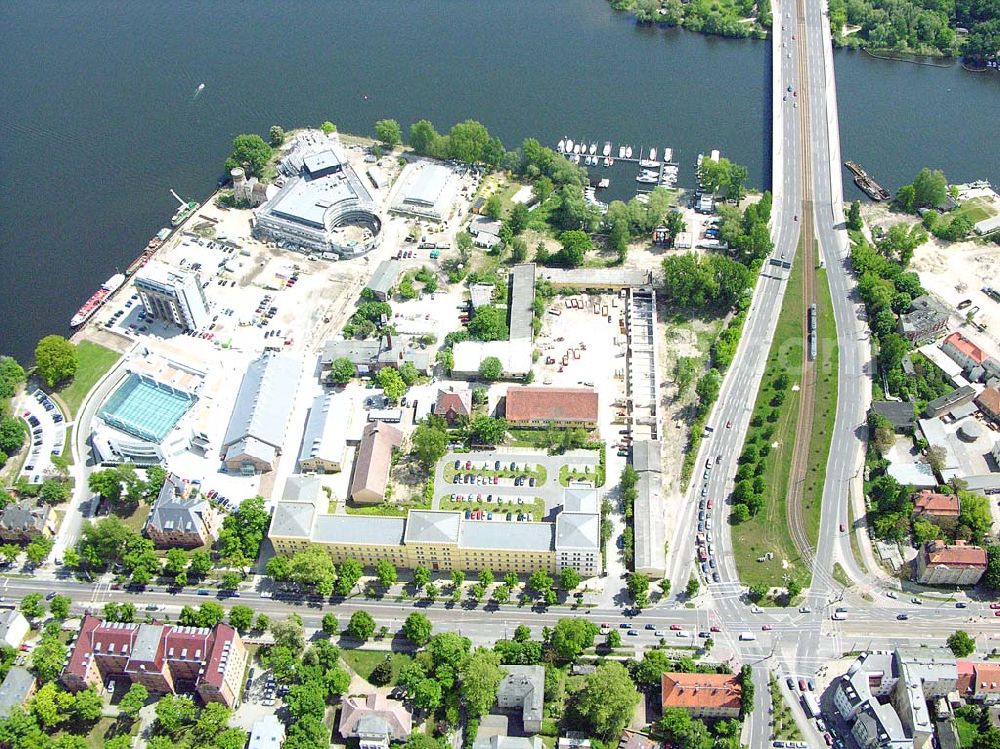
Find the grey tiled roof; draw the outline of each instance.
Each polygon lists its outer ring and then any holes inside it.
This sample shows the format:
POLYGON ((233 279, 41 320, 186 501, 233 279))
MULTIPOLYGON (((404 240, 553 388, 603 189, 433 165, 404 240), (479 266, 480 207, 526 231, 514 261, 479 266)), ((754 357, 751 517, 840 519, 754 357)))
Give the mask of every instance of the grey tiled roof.
POLYGON ((507 522, 463 520, 461 524, 460 545, 464 548, 496 549, 533 551, 547 551, 552 549, 554 527, 553 523, 535 522, 507 522))
POLYGON ((439 511, 411 511, 407 519, 405 538, 406 542, 447 543, 458 543, 461 514, 457 512, 439 511))
POLYGON ((584 513, 562 512, 556 518, 556 537, 555 546, 556 550, 594 550, 600 548, 600 516, 596 513, 584 513))
POLYGON ((313 533, 313 541, 319 543, 386 545, 397 546, 403 544, 403 535, 406 522, 404 518, 360 515, 319 515, 315 522, 313 533))
POLYGON ((309 539, 312 531, 313 521, 316 514, 316 506, 308 502, 299 502, 283 501, 276 504, 268 535, 278 537, 288 537, 309 539))

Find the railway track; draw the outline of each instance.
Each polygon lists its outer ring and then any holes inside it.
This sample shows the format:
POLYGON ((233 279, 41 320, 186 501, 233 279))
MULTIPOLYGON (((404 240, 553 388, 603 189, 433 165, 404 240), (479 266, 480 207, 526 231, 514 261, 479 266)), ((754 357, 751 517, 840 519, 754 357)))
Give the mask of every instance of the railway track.
MULTIPOLYGON (((792 458, 788 497, 786 503, 786 518, 793 543, 811 570, 814 566, 814 555, 806 527, 802 503, 804 486, 807 478, 809 455, 815 407, 816 373, 815 363, 809 359, 809 345, 806 321, 810 305, 816 302, 815 286, 816 248, 812 194, 812 170, 809 146, 811 139, 808 104, 803 100, 803 106, 798 108, 800 121, 801 141, 804 145, 801 164, 803 199, 800 215, 800 242, 799 260, 802 264, 803 289, 800 314, 803 326, 799 408, 795 446, 792 458)), ((798 58, 799 90, 809 92, 808 63, 805 41, 806 37, 804 0, 797 0, 798 13, 796 53, 798 58)))

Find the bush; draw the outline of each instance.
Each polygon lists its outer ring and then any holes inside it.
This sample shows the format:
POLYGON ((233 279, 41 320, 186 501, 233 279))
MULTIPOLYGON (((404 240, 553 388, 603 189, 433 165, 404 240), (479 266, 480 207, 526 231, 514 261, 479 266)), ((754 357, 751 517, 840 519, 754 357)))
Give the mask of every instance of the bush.
POLYGON ((389 684, 392 679, 392 669, 391 662, 388 658, 375 666, 368 679, 370 683, 376 686, 383 686, 389 684))

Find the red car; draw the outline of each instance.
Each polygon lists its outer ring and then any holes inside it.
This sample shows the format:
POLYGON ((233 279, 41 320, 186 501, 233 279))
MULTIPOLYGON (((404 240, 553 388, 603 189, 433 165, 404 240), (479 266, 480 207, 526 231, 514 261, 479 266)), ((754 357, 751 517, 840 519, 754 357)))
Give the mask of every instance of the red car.
POLYGON ((727 429, 731 428, 732 424, 732 422, 731 421, 727 421, 726 426, 727 429))
POLYGON ((805 679, 799 679, 798 684, 800 691, 806 692, 807 687, 805 679))
POLYGON ((670 624, 670 629, 674 631, 678 631, 682 629, 681 625, 677 624, 672 624, 671 626, 670 624))
POLYGON ((707 509, 711 510, 713 507, 713 499, 709 498, 707 501, 707 509))
POLYGON ((761 626, 762 631, 769 631, 772 629, 771 625, 767 624, 765 624, 761 626))
POLYGON ((710 627, 710 631, 714 633, 721 632, 720 627, 714 625, 710 627))
POLYGON ((998 611, 994 611, 994 616, 1000 617, 1000 610, 996 610, 998 611))
POLYGON ((990 608, 993 609, 1000 609, 1000 603, 995 602, 990 604, 990 608))

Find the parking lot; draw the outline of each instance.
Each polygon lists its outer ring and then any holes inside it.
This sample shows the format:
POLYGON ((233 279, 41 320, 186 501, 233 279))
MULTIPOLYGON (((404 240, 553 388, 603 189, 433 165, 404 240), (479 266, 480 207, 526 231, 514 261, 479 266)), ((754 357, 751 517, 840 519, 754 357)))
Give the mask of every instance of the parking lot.
POLYGON ((36 389, 20 398, 15 407, 20 417, 28 426, 31 443, 29 452, 21 471, 20 477, 31 483, 40 484, 53 469, 51 460, 52 456, 62 454, 66 437, 66 425, 64 417, 56 403, 40 390, 36 389))
POLYGON ((437 465, 435 475, 435 492, 432 509, 463 509, 472 513, 485 511, 486 515, 469 519, 506 521, 509 513, 511 521, 523 520, 528 522, 554 519, 554 509, 562 505, 564 488, 560 485, 559 476, 562 466, 569 465, 581 471, 586 467, 592 472, 600 459, 596 451, 579 450, 552 456, 539 452, 524 453, 520 452, 480 451, 469 453, 449 453, 437 465))

